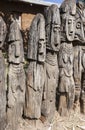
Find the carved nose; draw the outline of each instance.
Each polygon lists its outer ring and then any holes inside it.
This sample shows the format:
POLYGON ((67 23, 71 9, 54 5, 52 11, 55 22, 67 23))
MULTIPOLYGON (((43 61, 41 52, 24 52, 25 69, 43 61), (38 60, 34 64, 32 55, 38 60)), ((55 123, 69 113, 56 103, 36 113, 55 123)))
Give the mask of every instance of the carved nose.
POLYGON ((77 36, 76 34, 74 38, 77 38, 77 36))
POLYGON ((42 55, 43 55, 43 51, 40 51, 39 54, 42 55))
POLYGON ((70 31, 69 35, 72 35, 73 33, 73 31, 70 31))
POLYGON ((72 34, 73 32, 74 31, 69 32, 72 34))
POLYGON ((55 42, 55 46, 57 47, 58 45, 59 44, 55 42))

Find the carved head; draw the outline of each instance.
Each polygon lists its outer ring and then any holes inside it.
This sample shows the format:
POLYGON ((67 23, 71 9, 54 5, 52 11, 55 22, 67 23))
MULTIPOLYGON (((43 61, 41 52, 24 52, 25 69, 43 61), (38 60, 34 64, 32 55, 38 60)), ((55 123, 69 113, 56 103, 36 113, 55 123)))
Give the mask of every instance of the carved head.
POLYGON ((45 61, 46 49, 45 33, 45 22, 44 18, 42 14, 37 14, 34 18, 31 25, 29 32, 28 47, 28 59, 35 61, 44 62, 45 61))
POLYGON ((8 36, 9 50, 9 62, 12 63, 19 64, 24 62, 24 54, 23 45, 23 41, 20 29, 18 23, 15 21, 11 23, 10 26, 8 36))
POLYGON ((68 15, 68 17, 66 19, 66 34, 68 41, 73 41, 74 40, 75 30, 75 17, 71 16, 73 15, 68 15))
POLYGON ((74 1, 70 0, 65 0, 62 4, 60 8, 61 18, 61 22, 62 26, 61 24, 62 39, 62 41, 64 37, 65 40, 72 41, 74 40, 75 28, 76 25, 75 22, 76 6, 76 2, 73 0, 74 1))
POLYGON ((57 6, 58 5, 53 5, 49 7, 49 10, 48 8, 46 15, 47 13, 46 24, 46 31, 47 45, 47 49, 48 49, 52 50, 56 52, 57 51, 59 51, 60 41, 60 23, 61 25, 60 19, 60 15, 59 10, 57 6))
MULTIPOLYGON (((75 15, 76 19, 76 24, 75 35, 74 40, 77 41, 81 42, 81 43, 85 42, 85 17, 83 11, 82 13, 78 6, 77 4, 77 6, 76 17, 75 15)), ((80 0, 79 2, 81 2, 80 0)))
POLYGON ((76 27, 75 34, 74 41, 79 41, 83 43, 85 40, 85 26, 81 18, 79 17, 77 18, 76 19, 76 27))

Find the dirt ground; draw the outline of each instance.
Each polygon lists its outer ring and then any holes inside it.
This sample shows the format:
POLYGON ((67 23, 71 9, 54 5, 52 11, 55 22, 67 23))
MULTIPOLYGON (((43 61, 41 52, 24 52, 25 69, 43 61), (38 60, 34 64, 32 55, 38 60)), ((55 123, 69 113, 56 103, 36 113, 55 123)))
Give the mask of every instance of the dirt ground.
POLYGON ((54 118, 53 120, 51 124, 49 124, 46 120, 43 124, 41 120, 33 121, 26 120, 22 120, 22 122, 20 119, 18 130, 85 130, 85 115, 80 113, 80 112, 79 108, 74 109, 76 110, 70 112, 68 116, 69 117, 61 117, 56 110, 54 118))

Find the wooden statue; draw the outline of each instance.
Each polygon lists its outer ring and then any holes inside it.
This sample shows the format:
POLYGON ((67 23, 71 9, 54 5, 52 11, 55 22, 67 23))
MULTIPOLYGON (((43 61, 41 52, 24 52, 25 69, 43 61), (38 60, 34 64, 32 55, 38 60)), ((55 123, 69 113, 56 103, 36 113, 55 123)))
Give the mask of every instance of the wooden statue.
POLYGON ((65 0, 62 4, 60 8, 61 20, 61 45, 59 53, 59 71, 60 69, 59 74, 59 91, 60 95, 59 106, 59 111, 60 115, 65 116, 68 114, 68 110, 71 110, 73 106, 75 94, 75 86, 73 76, 73 48, 72 41, 74 40, 75 28, 75 18, 76 8, 76 4, 74 0, 72 1, 73 0, 68 1, 70 0, 65 0))
POLYGON ((80 108, 80 95, 82 98, 81 90, 83 89, 84 81, 83 82, 84 78, 84 64, 83 60, 84 62, 84 56, 83 58, 85 50, 85 44, 84 46, 85 42, 85 34, 84 30, 85 22, 84 23, 85 19, 84 6, 84 2, 83 0, 81 1, 82 0, 77 0, 77 5, 75 19, 76 17, 76 26, 75 35, 73 43, 74 47, 74 73, 75 89, 75 101, 76 107, 79 106, 80 108))
POLYGON ((44 82, 44 76, 45 78, 44 69, 44 65, 46 52, 45 37, 45 20, 43 15, 41 14, 37 14, 34 18, 31 25, 29 32, 28 47, 28 53, 27 57, 29 62, 27 73, 27 82, 25 100, 26 98, 25 105, 24 114, 26 118, 35 119, 39 119, 41 116, 41 111, 42 97, 44 82))
POLYGON ((43 91, 43 95, 42 110, 42 115, 46 117, 49 122, 51 122, 53 119, 56 108, 56 91, 58 84, 58 76, 59 72, 58 65, 57 55, 60 47, 60 17, 59 10, 57 6, 58 5, 53 5, 51 6, 50 6, 46 13, 47 14, 46 17, 46 39, 47 37, 46 46, 46 53, 45 70, 45 86, 43 91))
POLYGON ((10 22, 11 20, 8 36, 8 42, 9 46, 8 55, 9 68, 8 87, 8 106, 7 111, 8 121, 9 129, 13 130, 17 129, 18 121, 18 119, 22 118, 23 110, 25 99, 25 74, 23 66, 24 60, 24 54, 23 45, 23 41, 20 29, 18 24, 16 20, 16 16, 13 12, 10 17, 10 22))
POLYGON ((3 17, 3 13, 0 12, 0 105, 1 103, 0 108, 0 130, 4 130, 6 126, 6 96, 5 81, 5 63, 4 58, 2 52, 3 47, 5 40, 7 31, 5 21, 4 23, 3 17))

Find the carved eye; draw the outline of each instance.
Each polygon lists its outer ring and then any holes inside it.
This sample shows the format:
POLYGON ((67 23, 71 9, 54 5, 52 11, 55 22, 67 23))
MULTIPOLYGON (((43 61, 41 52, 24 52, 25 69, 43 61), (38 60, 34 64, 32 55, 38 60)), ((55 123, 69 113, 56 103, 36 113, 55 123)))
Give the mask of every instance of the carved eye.
POLYGON ((77 29, 81 29, 81 23, 79 21, 76 26, 77 29))
POLYGON ((68 24, 71 24, 72 22, 72 20, 70 18, 68 21, 68 24))

